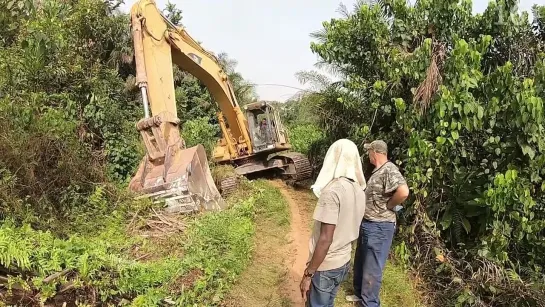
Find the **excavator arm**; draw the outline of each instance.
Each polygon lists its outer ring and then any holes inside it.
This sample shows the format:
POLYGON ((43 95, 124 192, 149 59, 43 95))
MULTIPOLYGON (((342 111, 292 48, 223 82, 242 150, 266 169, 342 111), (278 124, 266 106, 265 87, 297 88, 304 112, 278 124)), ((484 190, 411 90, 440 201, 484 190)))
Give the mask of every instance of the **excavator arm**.
MULTIPOLYGON (((142 93, 145 117, 137 123, 137 128, 141 135, 147 152, 130 184, 131 189, 155 200, 165 200, 169 208, 188 208, 192 211, 198 208, 210 209, 223 207, 224 203, 211 175, 203 145, 186 148, 180 135, 179 122, 177 115, 173 71, 173 64, 193 75, 204 84, 219 107, 218 120, 223 136, 214 150, 214 161, 219 162, 226 162, 237 165, 235 172, 240 175, 268 171, 275 171, 291 182, 301 182, 310 178, 312 173, 312 168, 307 158, 298 153, 280 153, 290 149, 287 137, 280 131, 282 126, 279 119, 274 113, 274 108, 265 102, 254 103, 245 106, 245 112, 250 115, 250 125, 238 104, 231 83, 215 56, 201 47, 184 29, 174 25, 161 14, 153 0, 138 0, 131 9, 131 25, 134 45, 137 77, 136 81, 142 93), (264 129, 265 141, 260 144, 256 140, 256 133, 264 133, 255 129, 264 129), (256 122, 259 115, 267 117, 264 124, 258 128, 256 122)), ((218 180, 218 184, 223 192, 231 191, 236 183, 236 177, 229 177, 218 180)))
POLYGON ((161 14, 153 0, 141 0, 132 6, 131 14, 137 71, 137 83, 140 88, 144 88, 143 95, 148 99, 152 114, 159 114, 165 111, 176 116, 176 107, 172 65, 175 64, 201 81, 207 88, 220 109, 218 117, 228 155, 226 158, 235 158, 253 153, 246 119, 237 102, 232 86, 218 60, 214 55, 203 48, 182 28, 177 27, 161 14))
POLYGON ((229 159, 253 153, 246 120, 237 102, 233 89, 216 57, 204 49, 184 30, 172 24, 161 13, 153 0, 140 0, 131 8, 131 23, 136 65, 136 82, 141 91, 145 117, 136 124, 146 147, 146 154, 130 184, 130 189, 158 202, 165 201, 169 209, 179 211, 192 211, 202 209, 222 209, 224 203, 211 175, 204 147, 200 145, 190 148, 185 148, 185 144, 180 135, 179 122, 177 116, 173 72, 174 63, 204 83, 221 110, 218 115, 223 137, 218 148, 226 148, 223 159, 229 159))

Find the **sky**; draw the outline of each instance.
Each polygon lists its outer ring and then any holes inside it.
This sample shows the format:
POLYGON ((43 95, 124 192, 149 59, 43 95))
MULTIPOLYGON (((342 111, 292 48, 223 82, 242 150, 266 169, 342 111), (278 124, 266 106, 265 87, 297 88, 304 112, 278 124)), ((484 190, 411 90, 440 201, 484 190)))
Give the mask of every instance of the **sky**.
MULTIPOLYGON (((317 61, 317 56, 310 51, 311 33, 321 29, 323 22, 339 16, 337 10, 341 2, 349 8, 353 7, 355 0, 187 0, 169 0, 182 10, 183 17, 182 23, 190 35, 202 43, 203 47, 217 54, 225 52, 239 63, 236 69, 244 78, 255 84, 260 100, 286 101, 299 90, 288 87, 305 88, 294 75, 299 71, 315 69, 314 65, 317 61), (289 87, 266 85, 275 84, 284 85, 289 87)), ((521 0, 519 6, 521 10, 530 10, 533 4, 545 5, 545 0, 521 0)), ((486 8, 489 0, 473 0, 474 11, 480 13, 486 8)), ((156 0, 159 8, 164 8, 167 0, 156 0)), ((133 2, 125 0, 127 4, 122 8, 128 12, 133 2)))

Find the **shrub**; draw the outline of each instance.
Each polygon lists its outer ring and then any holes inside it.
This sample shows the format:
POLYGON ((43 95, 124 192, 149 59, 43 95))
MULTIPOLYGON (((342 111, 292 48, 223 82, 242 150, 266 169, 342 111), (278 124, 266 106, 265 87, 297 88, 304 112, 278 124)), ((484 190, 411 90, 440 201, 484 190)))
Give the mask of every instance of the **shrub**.
POLYGON ((436 294, 439 304, 448 304, 455 301, 459 304, 499 306, 529 304, 544 304, 545 294, 542 275, 545 247, 540 240, 545 230, 543 192, 544 130, 540 127, 543 121, 544 75, 543 43, 537 30, 541 24, 540 14, 535 15, 536 24, 532 25, 524 14, 513 14, 511 1, 492 2, 482 15, 472 15, 471 1, 417 1, 415 5, 393 0, 358 5, 353 12, 343 9, 343 17, 326 22, 310 47, 325 63, 342 72, 342 81, 326 87, 321 92, 319 127, 324 127, 325 139, 352 138, 357 144, 380 138, 387 141, 391 149, 391 159, 397 162, 407 178, 412 192, 406 211, 401 217, 401 234, 410 248, 409 256, 421 274, 433 282, 447 285, 448 290, 436 294))
POLYGON ((209 123, 209 119, 205 117, 202 117, 191 120, 189 120, 183 124, 182 129, 182 135, 186 143, 186 147, 192 147, 202 143, 206 150, 209 155, 211 154, 218 139, 217 136, 219 132, 219 128, 217 125, 213 125, 209 123))
MULTIPOLYGON (((244 196, 235 196, 229 200, 231 205, 228 210, 208 213, 190 221, 184 234, 174 238, 178 246, 171 248, 181 248, 183 257, 171 255, 142 262, 132 260, 126 253, 134 245, 147 245, 152 250, 158 248, 153 241, 128 234, 122 225, 124 218, 119 218, 95 235, 72 235, 66 239, 59 239, 50 232, 35 230, 28 225, 18 226, 8 220, 0 226, 0 265, 11 270, 10 283, 13 289, 31 289, 38 292, 42 302, 50 301, 68 286, 81 292, 78 298, 80 302, 91 301, 93 297, 85 297, 86 290, 93 289, 99 294, 98 302, 119 302, 123 298, 137 306, 151 306, 167 300, 186 306, 195 304, 218 305, 230 286, 246 266, 250 259, 253 245, 254 219, 256 211, 266 214, 277 202, 278 193, 260 183, 246 184, 244 196)), ((101 196, 93 196, 95 202, 102 202, 101 196)))
POLYGON ((301 124, 290 127, 289 132, 289 136, 291 145, 293 150, 304 154, 308 154, 313 144, 321 140, 324 136, 322 131, 318 127, 313 124, 301 124))

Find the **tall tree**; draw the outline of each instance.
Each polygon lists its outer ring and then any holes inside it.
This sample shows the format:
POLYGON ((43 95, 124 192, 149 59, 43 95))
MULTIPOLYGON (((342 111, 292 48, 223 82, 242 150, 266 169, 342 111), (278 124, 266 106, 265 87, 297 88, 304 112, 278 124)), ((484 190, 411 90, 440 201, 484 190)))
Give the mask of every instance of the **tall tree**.
POLYGON ((241 73, 236 71, 238 63, 235 59, 229 57, 227 53, 221 52, 217 57, 221 65, 228 76, 230 81, 231 82, 237 99, 240 105, 244 105, 252 102, 257 101, 258 97, 257 93, 255 89, 255 85, 248 81, 244 79, 241 73))
POLYGON ((182 26, 182 18, 183 20, 182 10, 177 8, 176 5, 168 1, 165 8, 162 13, 164 13, 166 18, 170 20, 174 25, 178 26, 182 26))

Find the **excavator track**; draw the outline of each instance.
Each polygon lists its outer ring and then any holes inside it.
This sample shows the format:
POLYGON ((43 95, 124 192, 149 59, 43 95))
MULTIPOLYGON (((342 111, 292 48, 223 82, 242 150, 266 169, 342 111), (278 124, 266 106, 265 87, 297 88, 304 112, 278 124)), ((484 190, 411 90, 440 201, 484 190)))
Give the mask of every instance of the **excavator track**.
POLYGON ((291 184, 298 184, 311 179, 312 175, 312 167, 307 157, 300 153, 294 152, 285 153, 277 154, 273 159, 284 158, 289 166, 283 176, 285 181, 291 184))
POLYGON ((238 176, 236 175, 231 175, 216 181, 220 192, 223 197, 225 197, 231 194, 236 190, 238 183, 238 176))
POLYGON ((299 182, 307 180, 311 178, 312 174, 312 167, 309 160, 308 159, 305 155, 297 153, 294 153, 293 157, 291 159, 295 167, 296 173, 294 177, 293 175, 293 179, 297 182, 299 182))

